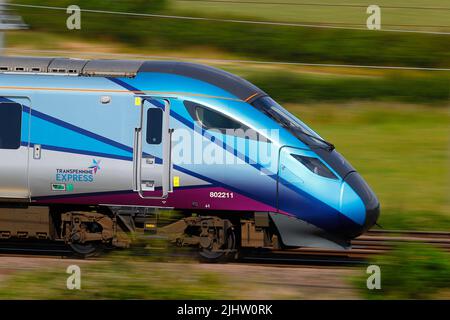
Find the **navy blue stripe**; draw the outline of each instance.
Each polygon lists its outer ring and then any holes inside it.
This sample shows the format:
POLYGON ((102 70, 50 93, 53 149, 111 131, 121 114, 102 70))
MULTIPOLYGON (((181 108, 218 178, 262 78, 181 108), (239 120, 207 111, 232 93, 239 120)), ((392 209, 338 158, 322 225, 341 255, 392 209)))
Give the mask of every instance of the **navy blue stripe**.
POLYGON ((111 77, 105 77, 109 80, 127 89, 128 90, 133 91, 137 94, 145 94, 145 93, 138 89, 121 80, 117 78, 111 77))
POLYGON ((24 111, 31 113, 31 115, 65 128, 89 137, 99 141, 118 148, 125 151, 132 153, 133 149, 130 147, 99 135, 92 132, 71 124, 69 123, 53 117, 30 108, 26 106, 23 106, 24 111))
POLYGON ((22 109, 24 113, 28 113, 29 115, 31 114, 31 110, 28 106, 22 105, 22 109))
POLYGON ((159 100, 149 97, 144 97, 145 100, 150 102, 152 104, 158 108, 162 109, 164 112, 165 108, 165 104, 160 102, 159 100))
MULTIPOLYGON (((129 157, 117 155, 98 152, 82 150, 69 148, 61 147, 47 145, 43 144, 45 145, 41 145, 41 149, 62 152, 77 154, 81 154, 85 155, 102 157, 115 159, 128 161, 132 161, 132 157, 129 157)), ((28 145, 32 148, 33 148, 35 144, 33 143, 28 144, 27 142, 21 142, 22 147, 23 146, 28 146, 28 145)))

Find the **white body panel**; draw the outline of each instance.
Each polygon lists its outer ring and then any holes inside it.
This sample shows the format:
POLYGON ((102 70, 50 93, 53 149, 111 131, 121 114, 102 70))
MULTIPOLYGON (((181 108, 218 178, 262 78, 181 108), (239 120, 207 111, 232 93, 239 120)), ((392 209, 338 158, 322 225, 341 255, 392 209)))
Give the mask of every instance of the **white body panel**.
POLYGON ((28 147, 20 147, 19 149, 11 150, 0 149, 0 164, 1 168, 0 185, 0 198, 21 199, 25 199, 29 198, 28 177, 28 147))

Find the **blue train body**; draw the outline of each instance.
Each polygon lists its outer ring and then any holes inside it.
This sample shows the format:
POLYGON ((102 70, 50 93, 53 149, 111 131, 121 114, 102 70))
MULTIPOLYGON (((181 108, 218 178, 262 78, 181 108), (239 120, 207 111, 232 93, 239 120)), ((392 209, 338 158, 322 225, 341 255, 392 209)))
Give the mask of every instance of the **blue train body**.
MULTIPOLYGON (((6 129, 0 130, 0 200, 47 206, 151 207, 180 209, 188 212, 216 212, 238 215, 249 213, 266 213, 285 246, 347 246, 349 241, 375 224, 379 214, 379 204, 375 195, 356 170, 327 142, 306 125, 285 110, 261 90, 243 79, 217 69, 196 64, 173 62, 139 62, 67 60, 65 64, 77 64, 73 70, 52 68, 52 64, 63 63, 64 59, 44 59, 44 67, 34 72, 31 67, 12 68, 18 60, 3 58, 4 66, 0 75, 0 123, 6 129), (20 129, 20 142, 13 134, 20 129), (20 121, 15 112, 20 109, 20 121)), ((18 61, 32 61, 24 58, 18 61)))

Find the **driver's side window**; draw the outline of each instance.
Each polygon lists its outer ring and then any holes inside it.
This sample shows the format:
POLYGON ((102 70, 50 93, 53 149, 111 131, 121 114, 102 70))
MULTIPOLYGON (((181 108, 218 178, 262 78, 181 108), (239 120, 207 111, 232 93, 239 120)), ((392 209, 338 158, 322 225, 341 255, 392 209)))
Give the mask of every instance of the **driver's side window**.
POLYGON ((238 122, 215 111, 200 106, 196 106, 194 111, 195 115, 195 120, 199 122, 206 130, 211 129, 217 129, 221 130, 232 129, 237 129, 242 128, 242 125, 238 122))
POLYGON ((185 101, 184 103, 189 113, 195 122, 202 126, 203 129, 208 130, 212 130, 212 129, 221 131, 224 134, 229 134, 235 130, 242 131, 246 132, 249 128, 243 124, 221 113, 214 110, 193 102, 189 101, 185 101))

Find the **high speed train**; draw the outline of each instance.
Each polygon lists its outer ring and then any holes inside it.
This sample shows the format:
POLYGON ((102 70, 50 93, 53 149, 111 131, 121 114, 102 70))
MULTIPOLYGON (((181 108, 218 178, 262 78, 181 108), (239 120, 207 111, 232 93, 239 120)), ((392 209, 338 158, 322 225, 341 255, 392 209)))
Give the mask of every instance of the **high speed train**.
POLYGON ((361 176, 331 144, 280 105, 265 92, 242 78, 212 67, 193 63, 162 61, 93 60, 33 57, 0 57, 0 239, 31 238, 64 241, 78 254, 85 256, 92 255, 105 246, 127 247, 130 242, 129 232, 142 232, 150 236, 163 236, 180 246, 195 246, 203 259, 215 261, 246 247, 272 247, 280 248, 301 247, 348 248, 351 240, 375 225, 381 208, 375 194, 361 176), (179 218, 168 223, 166 212, 176 212, 179 218))

